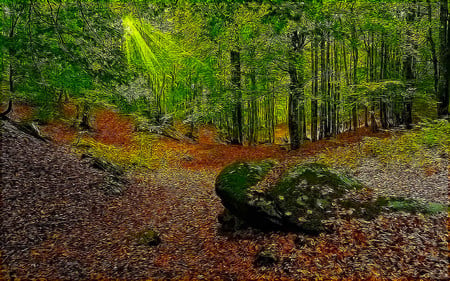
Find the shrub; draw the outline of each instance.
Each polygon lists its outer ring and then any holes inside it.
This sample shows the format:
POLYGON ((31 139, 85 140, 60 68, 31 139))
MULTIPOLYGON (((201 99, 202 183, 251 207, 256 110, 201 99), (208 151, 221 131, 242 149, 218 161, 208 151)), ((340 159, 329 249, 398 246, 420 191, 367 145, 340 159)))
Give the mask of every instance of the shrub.
POLYGON ((424 167, 431 166, 438 162, 439 155, 448 155, 450 152, 450 123, 445 120, 438 120, 434 121, 428 121, 420 124, 417 130, 412 131, 399 135, 395 135, 390 138, 381 139, 372 137, 366 137, 361 144, 346 147, 342 147, 332 150, 328 150, 318 156, 318 162, 335 167, 354 168, 359 165, 360 161, 367 157, 373 157, 378 159, 381 164, 386 165, 406 165, 424 167))
POLYGON ((103 158, 107 160, 120 165, 126 168, 135 167, 151 169, 154 169, 158 167, 159 163, 158 159, 153 155, 152 146, 153 139, 151 136, 144 134, 139 134, 133 137, 133 144, 128 147, 120 147, 120 146, 104 144, 90 137, 84 137, 74 142, 74 145, 79 148, 86 150, 94 156, 103 158))

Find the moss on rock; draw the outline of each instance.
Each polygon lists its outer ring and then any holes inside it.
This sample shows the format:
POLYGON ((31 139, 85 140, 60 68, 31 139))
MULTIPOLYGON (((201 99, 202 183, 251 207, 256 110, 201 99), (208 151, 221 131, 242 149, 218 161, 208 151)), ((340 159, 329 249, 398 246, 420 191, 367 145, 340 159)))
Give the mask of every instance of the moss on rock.
POLYGON ((145 229, 137 234, 137 240, 138 244, 149 246, 156 246, 160 244, 161 242, 161 240, 158 233, 155 230, 151 229, 145 229))
POLYGON ((230 213, 252 225, 262 228, 278 228, 291 229, 314 234, 319 233, 325 230, 324 222, 336 216, 338 209, 347 209, 349 216, 371 219, 383 212, 403 211, 413 213, 419 212, 427 214, 431 214, 443 211, 446 207, 439 204, 422 202, 412 199, 407 199, 399 197, 384 197, 374 198, 367 195, 364 187, 357 179, 334 170, 322 164, 312 163, 302 164, 295 166, 283 174, 272 184, 267 189, 261 190, 253 187, 273 168, 275 162, 269 161, 265 161, 258 163, 236 163, 227 167, 221 172, 216 181, 216 191, 223 203, 230 213))
POLYGON ((267 197, 274 202, 277 208, 283 211, 283 218, 286 224, 304 231, 315 233, 323 231, 324 229, 322 221, 328 219, 332 214, 332 207, 336 204, 338 199, 343 197, 347 192, 362 189, 363 185, 358 181, 351 177, 338 172, 322 164, 312 163, 298 165, 287 171, 273 187, 268 190, 267 197))
POLYGON ((231 210, 238 211, 242 204, 244 204, 248 201, 247 192, 249 188, 259 182, 270 170, 275 165, 274 161, 267 160, 258 163, 254 162, 248 163, 238 162, 230 165, 224 168, 217 177, 215 185, 216 192, 222 200, 226 208, 231 210))
POLYGON ((218 196, 220 197, 223 204, 232 214, 239 218, 257 225, 263 228, 271 224, 261 212, 260 208, 254 206, 251 202, 249 195, 249 189, 263 179, 264 177, 276 163, 271 160, 264 160, 266 161, 258 162, 242 163, 240 162, 232 164, 223 169, 221 173, 218 176, 215 183, 215 190, 218 196))

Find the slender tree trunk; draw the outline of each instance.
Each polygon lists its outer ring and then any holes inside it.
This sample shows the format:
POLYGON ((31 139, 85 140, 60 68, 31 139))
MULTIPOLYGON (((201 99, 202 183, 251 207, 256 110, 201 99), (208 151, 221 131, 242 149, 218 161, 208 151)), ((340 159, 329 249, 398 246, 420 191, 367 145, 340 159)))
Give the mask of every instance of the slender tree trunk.
POLYGON ((430 48, 432 56, 433 67, 434 81, 434 87, 435 93, 438 93, 439 76, 438 67, 438 61, 435 43, 433 38, 432 25, 431 27, 432 21, 432 6, 430 0, 427 0, 427 10, 428 18, 430 26, 428 30, 428 36, 427 34, 429 45, 430 43, 430 48))
POLYGON ((311 54, 312 58, 312 66, 313 84, 312 88, 311 109, 311 140, 313 141, 317 141, 317 124, 318 118, 317 114, 318 108, 317 100, 318 86, 318 47, 317 40, 314 38, 312 42, 313 46, 311 54))
POLYGON ((288 122, 290 142, 290 146, 292 150, 298 149, 300 145, 299 127, 298 116, 298 94, 297 83, 298 85, 297 76, 297 72, 294 64, 290 60, 289 64, 290 86, 289 98, 288 105, 288 122))
POLYGON ((231 75, 231 83, 233 88, 234 106, 232 118, 232 133, 231 144, 242 144, 243 140, 242 127, 242 103, 241 80, 240 51, 232 50, 230 53, 231 64, 232 68, 231 75))
POLYGON ((274 84, 272 84, 272 89, 271 94, 268 100, 269 112, 269 136, 269 140, 272 144, 275 140, 275 97, 275 93, 274 84))
POLYGON ((449 96, 450 64, 450 40, 448 8, 448 0, 441 0, 440 3, 440 65, 439 69, 440 75, 438 97, 438 116, 441 117, 445 116, 449 114, 449 96))
POLYGON ((250 99, 247 104, 248 104, 247 121, 248 119, 248 139, 249 145, 252 145, 257 143, 258 135, 257 137, 258 131, 257 129, 258 125, 258 108, 256 98, 256 76, 255 69, 252 68, 250 74, 250 89, 251 91, 250 95, 250 99))
POLYGON ((365 127, 369 127, 368 118, 369 120, 369 115, 368 106, 366 105, 364 105, 364 125, 365 127))
POLYGON ((292 47, 288 70, 290 78, 290 89, 288 105, 288 120, 290 143, 291 149, 298 149, 301 143, 305 138, 304 126, 303 122, 305 118, 304 117, 303 90, 303 83, 302 70, 298 71, 296 65, 294 64, 302 55, 302 51, 305 40, 305 37, 296 31, 292 32, 292 47))
MULTIPOLYGON (((415 49, 412 37, 411 31, 408 29, 406 33, 407 41, 407 45, 411 49, 407 51, 407 54, 404 62, 405 78, 407 82, 409 88, 413 88, 415 84, 414 65, 414 58, 412 53, 415 49)), ((408 129, 411 128, 412 118, 412 96, 407 96, 403 102, 403 114, 404 118, 402 118, 404 123, 408 129)), ((415 21, 416 16, 416 12, 415 7, 416 1, 414 0, 408 11, 407 20, 408 23, 411 24, 415 21)))
POLYGON ((341 78, 340 73, 341 70, 339 62, 339 55, 338 50, 339 50, 337 46, 336 41, 334 41, 334 47, 335 51, 334 55, 335 65, 335 74, 334 76, 335 80, 334 101, 334 106, 333 104, 334 111, 334 119, 335 123, 334 127, 333 134, 336 135, 339 133, 340 120, 339 121, 340 107, 340 85, 341 81, 340 80, 341 78))
POLYGON ((384 99, 382 98, 380 98, 380 116, 381 124, 383 129, 387 129, 388 127, 387 117, 386 102, 382 100, 384 99))
POLYGON ((326 72, 327 94, 327 124, 326 137, 331 137, 332 133, 333 113, 332 106, 332 91, 331 76, 333 64, 332 66, 331 61, 331 46, 330 37, 328 34, 327 38, 327 42, 326 67, 326 72))
MULTIPOLYGON (((352 28, 352 37, 353 43, 352 41, 353 57, 353 83, 354 85, 358 84, 357 70, 359 57, 358 48, 357 44, 356 43, 358 39, 357 36, 357 32, 355 24, 354 24, 352 28)), ((357 98, 353 96, 351 100, 353 104, 352 107, 352 117, 353 129, 355 130, 359 127, 358 124, 358 111, 357 98)))
POLYGON ((320 62, 321 77, 320 84, 320 94, 321 98, 320 111, 320 124, 319 133, 320 131, 319 138, 321 139, 325 138, 327 129, 327 114, 326 110, 327 98, 326 73, 327 71, 326 67, 325 46, 325 39, 323 34, 322 36, 320 46, 321 57, 320 62))
MULTIPOLYGON (((353 96, 351 100, 353 104, 351 109, 352 113, 351 115, 352 117, 352 122, 353 130, 355 130, 359 127, 358 124, 358 111, 357 98, 353 96)), ((353 71, 354 71, 353 78, 354 79, 353 82, 355 85, 358 83, 357 74, 358 54, 358 48, 356 47, 354 47, 354 52, 353 71)))
POLYGON ((371 130, 372 132, 376 132, 378 129, 375 117, 375 102, 372 98, 371 105, 370 117, 371 119, 371 130))
POLYGON ((8 55, 9 53, 9 89, 10 93, 14 93, 15 91, 15 83, 14 85, 15 73, 14 62, 16 54, 16 50, 12 43, 14 42, 15 32, 16 24, 17 26, 22 10, 16 15, 15 12, 11 11, 11 24, 10 29, 8 34, 9 40, 8 55))
POLYGON ((380 74, 379 79, 382 80, 384 79, 386 65, 386 61, 385 58, 386 58, 385 54, 386 50, 385 45, 385 36, 383 33, 381 37, 380 55, 380 74))

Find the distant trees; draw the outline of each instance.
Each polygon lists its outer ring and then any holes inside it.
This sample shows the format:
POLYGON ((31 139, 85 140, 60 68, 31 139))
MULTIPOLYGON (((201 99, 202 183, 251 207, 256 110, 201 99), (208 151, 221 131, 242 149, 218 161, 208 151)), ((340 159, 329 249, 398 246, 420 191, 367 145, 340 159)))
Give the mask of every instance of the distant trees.
POLYGON ((437 116, 448 115, 450 66, 448 1, 388 1, 381 6, 369 1, 157 1, 148 2, 142 1, 80 1, 76 0, 37 2, 36 1, 2 1, 1 38, 0 42, 2 89, 8 88, 8 92, 36 102, 43 112, 55 110, 47 105, 63 100, 63 96, 86 100, 99 97, 117 105, 127 112, 134 112, 155 122, 169 114, 194 126, 205 122, 218 126, 222 139, 234 144, 289 141, 290 149, 296 149, 308 139, 314 141, 371 124, 373 130, 402 124, 408 126, 417 118, 430 115, 431 103, 437 104, 437 116), (281 135, 275 128, 282 123, 287 124, 288 132, 281 135))
POLYGON ((2 80, 8 80, 9 88, 8 95, 12 95, 16 98, 24 98, 38 107, 41 118, 51 118, 63 96, 69 94, 75 97, 84 96, 84 92, 123 80, 126 72, 118 69, 125 69, 125 62, 121 47, 122 30, 120 22, 107 3, 100 3, 76 1, 52 1, 40 2, 20 0, 21 1, 2 1, 0 10, 2 19, 0 36, 1 62, 7 62, 8 66, 2 66, 2 80))

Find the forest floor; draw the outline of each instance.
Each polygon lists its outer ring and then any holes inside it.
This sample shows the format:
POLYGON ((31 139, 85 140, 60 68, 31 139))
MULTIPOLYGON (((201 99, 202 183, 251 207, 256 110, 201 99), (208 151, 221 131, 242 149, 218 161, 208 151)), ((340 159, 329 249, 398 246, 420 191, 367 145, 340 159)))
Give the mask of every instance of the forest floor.
MULTIPOLYGON (((12 279, 80 280, 85 279, 192 279, 221 280, 278 279, 291 280, 323 278, 328 279, 424 279, 439 280, 448 279, 448 213, 432 215, 397 213, 383 214, 370 221, 359 219, 337 219, 333 225, 333 231, 315 236, 280 231, 262 232, 252 228, 245 228, 231 232, 223 230, 216 217, 223 212, 223 206, 214 191, 214 181, 221 167, 236 160, 253 160, 273 158, 294 163, 313 157, 325 149, 332 152, 338 147, 358 144, 364 136, 389 137, 388 133, 373 135, 366 130, 343 134, 339 138, 309 144, 296 151, 286 151, 277 146, 238 147, 214 143, 211 129, 200 132, 199 143, 183 143, 164 138, 157 140, 159 166, 152 170, 133 170, 128 173, 129 183, 125 192, 119 196, 106 195, 98 188, 108 175, 93 168, 66 144, 77 135, 69 128, 55 122, 44 129, 56 142, 44 142, 20 132, 7 122, 1 122, 1 153, 2 211, 0 215, 1 278, 12 279), (152 247, 139 244, 136 237, 143 230, 150 227, 160 233, 162 243, 152 247), (257 266, 254 259, 262 249, 272 249, 279 259, 271 265, 257 266)), ((380 194, 392 194, 448 204, 449 161, 445 159, 430 172, 416 167, 393 166, 384 167, 368 158, 349 171, 380 194)), ((123 142, 124 123, 113 127, 111 119, 106 119, 104 126, 109 133, 103 140, 123 142)))

